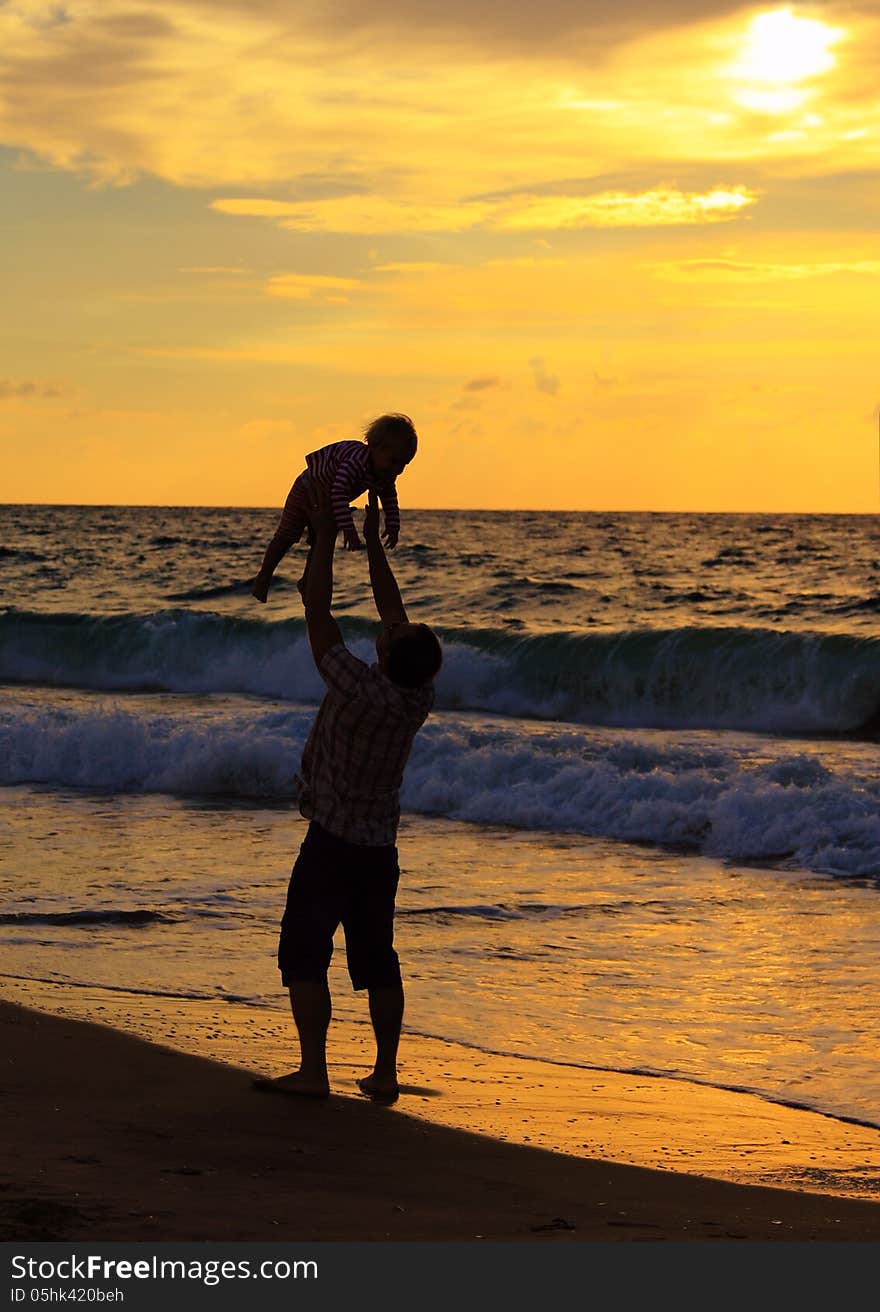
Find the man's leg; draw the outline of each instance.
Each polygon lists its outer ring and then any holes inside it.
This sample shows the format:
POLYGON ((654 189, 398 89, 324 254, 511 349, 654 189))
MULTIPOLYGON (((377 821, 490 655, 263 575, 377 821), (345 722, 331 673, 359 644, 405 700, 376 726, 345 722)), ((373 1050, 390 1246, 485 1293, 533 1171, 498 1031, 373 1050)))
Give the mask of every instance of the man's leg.
POLYGON ((309 529, 309 541, 308 552, 303 572, 296 586, 304 602, 309 570, 312 562, 313 552, 313 545, 311 532, 309 529))
POLYGON ((267 1091, 325 1098, 330 1093, 326 1057, 326 1043, 332 1008, 327 976, 333 945, 333 934, 340 918, 328 856, 330 844, 327 836, 313 823, 310 827, 292 871, 279 943, 278 960, 283 982, 288 988, 293 1016, 299 1039, 300 1065, 295 1071, 278 1079, 257 1081, 257 1086, 267 1091))
POLYGON ((378 987, 369 989, 369 1010, 376 1041, 376 1060, 372 1074, 359 1081, 359 1086, 363 1092, 379 1100, 394 1100, 399 1092, 397 1077, 397 1056, 404 1009, 404 992, 402 984, 378 987))
POLYGON ((255 1084, 260 1090, 316 1098, 329 1097, 330 1088, 326 1057, 326 1043, 331 1014, 331 998, 326 979, 319 981, 296 981, 289 986, 291 1007, 300 1045, 300 1064, 297 1070, 273 1080, 256 1080, 255 1084))
POLYGON ((300 1045, 300 1065, 297 1071, 274 1082, 281 1090, 319 1097, 329 1095, 329 1081, 326 1058, 326 1044, 332 1009, 330 993, 326 978, 321 981, 299 981, 289 985, 291 1007, 300 1045))
POLYGON ((351 877, 348 884, 349 898, 342 917, 349 973, 354 990, 368 990, 370 1016, 376 1040, 376 1058, 372 1074, 358 1081, 360 1091, 379 1101, 392 1102, 398 1097, 397 1056, 404 1010, 404 995, 398 957, 394 947, 394 914, 399 872, 396 847, 392 845, 377 847, 351 845, 350 861, 351 877))

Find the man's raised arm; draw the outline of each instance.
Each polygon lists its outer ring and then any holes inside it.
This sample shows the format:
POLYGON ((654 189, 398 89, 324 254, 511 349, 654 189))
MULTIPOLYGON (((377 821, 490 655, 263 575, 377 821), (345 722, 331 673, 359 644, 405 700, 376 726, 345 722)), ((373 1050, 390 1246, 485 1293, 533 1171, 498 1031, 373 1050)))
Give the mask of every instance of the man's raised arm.
POLYGON ((333 559, 338 529, 328 498, 316 495, 310 507, 310 520, 316 538, 310 550, 302 585, 302 591, 307 629, 314 660, 319 669, 326 651, 343 642, 340 630, 331 612, 333 580, 333 559))
POLYGON ((364 524, 364 533, 367 549, 370 579, 376 606, 382 624, 387 627, 393 624, 409 622, 397 583, 379 536, 379 508, 375 491, 370 490, 364 524))

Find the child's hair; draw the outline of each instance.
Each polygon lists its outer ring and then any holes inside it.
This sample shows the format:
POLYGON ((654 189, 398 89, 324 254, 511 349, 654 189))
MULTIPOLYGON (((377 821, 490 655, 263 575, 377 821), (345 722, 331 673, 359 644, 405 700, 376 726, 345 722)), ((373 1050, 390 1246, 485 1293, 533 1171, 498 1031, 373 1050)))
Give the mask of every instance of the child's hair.
POLYGON ((372 421, 362 435, 369 446, 379 442, 387 442, 408 450, 410 460, 416 454, 418 440, 416 431, 412 420, 404 414, 390 413, 381 416, 372 421))

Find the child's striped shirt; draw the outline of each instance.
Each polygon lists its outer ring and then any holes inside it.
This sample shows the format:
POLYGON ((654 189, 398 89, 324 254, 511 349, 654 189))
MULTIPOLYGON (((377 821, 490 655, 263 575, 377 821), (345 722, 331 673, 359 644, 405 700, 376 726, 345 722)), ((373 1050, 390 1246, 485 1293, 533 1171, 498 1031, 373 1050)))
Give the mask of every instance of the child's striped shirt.
POLYGON ((365 443, 353 439, 330 444, 306 456, 307 469, 316 482, 329 491, 336 524, 346 534, 356 532, 349 503, 365 491, 375 490, 384 510, 386 531, 396 538, 401 530, 395 479, 379 480, 370 467, 370 447, 365 443))

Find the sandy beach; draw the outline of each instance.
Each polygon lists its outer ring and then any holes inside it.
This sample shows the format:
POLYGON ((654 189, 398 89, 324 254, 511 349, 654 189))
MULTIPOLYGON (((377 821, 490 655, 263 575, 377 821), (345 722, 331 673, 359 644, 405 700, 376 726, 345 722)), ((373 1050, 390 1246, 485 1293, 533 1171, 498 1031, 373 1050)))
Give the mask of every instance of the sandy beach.
POLYGON ((880 1169, 880 1132, 754 1098, 686 1083, 513 1060, 411 1035, 404 1037, 403 1095, 395 1108, 377 1107, 357 1095, 355 1081, 368 1065, 369 1028, 349 1023, 333 1025, 330 1055, 334 1096, 319 1104, 258 1094, 252 1077, 283 1072, 292 1048, 283 1021, 248 1008, 131 997, 117 1003, 43 984, 6 981, 0 1015, 4 1057, 4 1185, 0 1199, 0 1233, 5 1240, 524 1240, 582 1241, 635 1239, 880 1240, 880 1207, 874 1201, 880 1169))

